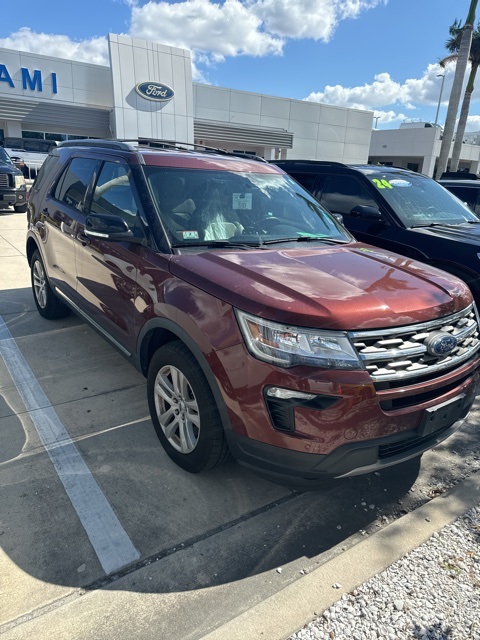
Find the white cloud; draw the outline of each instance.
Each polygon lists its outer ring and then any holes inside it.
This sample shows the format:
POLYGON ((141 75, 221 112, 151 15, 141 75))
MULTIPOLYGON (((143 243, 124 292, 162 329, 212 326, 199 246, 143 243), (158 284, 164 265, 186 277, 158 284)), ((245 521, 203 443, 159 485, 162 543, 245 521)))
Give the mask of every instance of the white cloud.
MULTIPOLYGON (((394 110, 385 109, 390 106, 404 108, 409 111, 408 117, 415 117, 415 110, 420 106, 432 106, 437 105, 442 87, 442 78, 438 75, 443 74, 445 77, 442 95, 442 104, 446 107, 451 88, 455 70, 455 64, 449 64, 444 70, 436 63, 428 66, 421 78, 415 79, 408 79, 401 83, 397 82, 386 72, 375 75, 372 83, 359 86, 347 87, 339 85, 331 86, 327 85, 323 90, 310 93, 305 100, 353 108, 374 110, 376 115, 380 115, 379 123, 388 123, 394 121, 404 120, 407 116, 403 113, 398 113, 394 110)), ((480 100, 480 90, 476 90, 473 95, 472 100, 480 100)))
POLYGON ((254 56, 277 55, 282 53, 287 39, 308 38, 328 42, 341 20, 356 18, 364 11, 385 3, 389 0, 244 0, 225 0, 219 3, 208 0, 188 0, 172 3, 151 0, 142 6, 133 6, 130 34, 149 40, 200 51, 215 61, 221 61, 227 56, 249 55, 254 56))
POLYGON ((216 61, 222 61, 225 57, 246 54, 254 56, 262 56, 281 53, 284 44, 284 40, 263 31, 261 19, 257 17, 249 4, 244 4, 236 0, 226 0, 221 4, 214 3, 209 0, 190 0, 173 4, 149 1, 145 5, 132 8, 130 35, 173 46, 188 48, 209 54, 216 61))
MULTIPOLYGON (((141 5, 137 0, 121 0, 129 7, 131 14, 128 35, 173 46, 191 49, 192 53, 194 80, 204 80, 199 65, 204 67, 224 61, 226 57, 245 55, 256 56, 281 55, 287 40, 306 38, 328 42, 342 20, 357 18, 363 12, 385 3, 389 0, 182 0, 178 2, 151 0, 141 5)), ((0 40, 0 46, 53 56, 106 65, 108 64, 108 49, 106 37, 98 37, 81 41, 73 40, 66 35, 38 33, 26 27, 0 40)))
POLYGON ((248 2, 251 11, 261 19, 267 31, 279 36, 297 39, 302 38, 310 38, 314 40, 322 40, 326 42, 331 38, 340 21, 347 19, 357 18, 363 11, 374 8, 380 4, 385 4, 387 0, 305 0, 301 2, 293 0, 257 0, 248 2))
POLYGON ((467 121, 466 130, 467 132, 480 131, 480 116, 468 116, 467 121))
POLYGON ((106 37, 98 37, 86 40, 79 41, 75 41, 64 35, 38 33, 31 31, 29 27, 24 27, 6 38, 0 39, 0 47, 8 48, 62 58, 73 59, 81 62, 85 62, 102 65, 109 65, 108 46, 106 37))

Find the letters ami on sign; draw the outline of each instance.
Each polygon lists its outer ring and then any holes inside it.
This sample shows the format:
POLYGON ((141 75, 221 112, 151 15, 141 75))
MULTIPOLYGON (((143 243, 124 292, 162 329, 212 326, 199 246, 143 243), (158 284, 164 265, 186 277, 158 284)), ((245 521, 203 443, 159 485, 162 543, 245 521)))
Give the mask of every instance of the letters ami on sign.
MULTIPOLYGON (((31 73, 29 69, 21 67, 21 73, 22 89, 26 90, 29 89, 34 91, 43 92, 42 74, 40 70, 35 70, 31 73)), ((15 84, 5 64, 0 64, 0 83, 3 82, 8 84, 11 88, 15 88, 15 84)), ((51 75, 52 91, 55 95, 58 91, 57 86, 57 78, 56 73, 52 72, 51 75)))

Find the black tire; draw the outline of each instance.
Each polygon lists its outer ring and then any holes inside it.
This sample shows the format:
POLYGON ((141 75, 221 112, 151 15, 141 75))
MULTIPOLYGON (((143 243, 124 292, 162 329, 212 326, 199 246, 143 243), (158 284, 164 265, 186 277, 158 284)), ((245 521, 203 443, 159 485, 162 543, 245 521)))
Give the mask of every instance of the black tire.
POLYGON ((14 211, 17 213, 26 213, 27 211, 27 204, 23 204, 21 205, 14 205, 14 211))
POLYGON ((55 296, 49 283, 42 259, 38 251, 34 251, 30 264, 31 270, 31 280, 33 297, 38 311, 42 317, 52 320, 62 318, 68 315, 70 310, 59 298, 55 296))
POLYGON ((157 350, 150 363, 147 382, 147 394, 151 418, 158 437, 167 454, 179 466, 190 473, 197 473, 218 467, 230 458, 222 423, 215 400, 209 385, 197 361, 187 347, 180 340, 166 344, 157 350))

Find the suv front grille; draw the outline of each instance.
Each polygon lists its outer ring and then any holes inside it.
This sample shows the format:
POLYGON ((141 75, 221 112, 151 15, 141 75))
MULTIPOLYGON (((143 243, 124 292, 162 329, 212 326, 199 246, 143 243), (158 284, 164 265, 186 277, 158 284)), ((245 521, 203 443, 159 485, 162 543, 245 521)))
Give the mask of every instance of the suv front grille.
POLYGON ((402 381, 420 377, 424 379, 438 373, 454 369, 475 355, 480 348, 480 339, 477 315, 474 306, 471 305, 461 312, 425 323, 389 329, 355 332, 348 332, 362 362, 375 383, 402 381), (450 353, 443 355, 435 355, 429 347, 435 337, 444 333, 456 338, 456 345, 450 353))
POLYGON ((6 173, 0 173, 0 188, 8 188, 12 186, 14 186, 10 184, 10 174, 6 173))

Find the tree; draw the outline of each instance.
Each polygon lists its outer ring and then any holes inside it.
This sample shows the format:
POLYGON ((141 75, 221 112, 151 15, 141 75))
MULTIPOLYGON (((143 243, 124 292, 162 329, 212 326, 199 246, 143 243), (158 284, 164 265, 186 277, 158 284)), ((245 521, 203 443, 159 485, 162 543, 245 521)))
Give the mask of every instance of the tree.
POLYGON ((460 101, 465 73, 468 61, 477 4, 479 0, 471 0, 470 5, 469 12, 464 26, 462 32, 455 73, 453 84, 450 96, 439 158, 435 177, 439 179, 446 169, 452 140, 460 101))
MULTIPOLYGON (((477 70, 480 65, 480 21, 472 34, 469 58, 471 68, 461 108, 452 155, 450 170, 456 172, 458 168, 464 135, 466 127, 477 70)), ((450 37, 446 43, 446 48, 453 54, 440 61, 440 64, 443 68, 449 62, 457 59, 457 52, 459 51, 462 32, 461 24, 459 20, 455 20, 454 24, 450 28, 450 37)))

